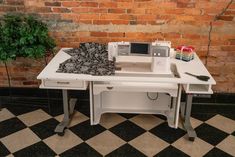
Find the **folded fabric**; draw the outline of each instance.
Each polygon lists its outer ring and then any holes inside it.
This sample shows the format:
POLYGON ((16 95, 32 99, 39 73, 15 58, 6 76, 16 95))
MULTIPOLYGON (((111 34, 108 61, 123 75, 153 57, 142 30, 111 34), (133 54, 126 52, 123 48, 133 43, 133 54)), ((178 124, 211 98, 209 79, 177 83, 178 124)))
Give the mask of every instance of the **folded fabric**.
POLYGON ((189 61, 194 59, 194 52, 195 54, 194 50, 195 48, 191 46, 178 46, 176 49, 176 54, 175 58, 178 59, 185 61, 189 61))

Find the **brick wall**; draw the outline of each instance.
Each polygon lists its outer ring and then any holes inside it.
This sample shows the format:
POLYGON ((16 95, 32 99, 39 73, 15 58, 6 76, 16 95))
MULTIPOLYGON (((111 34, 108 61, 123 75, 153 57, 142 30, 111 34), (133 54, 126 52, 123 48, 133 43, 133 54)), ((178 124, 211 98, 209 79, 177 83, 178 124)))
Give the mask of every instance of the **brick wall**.
MULTIPOLYGON (((235 92, 235 7, 234 1, 225 12, 214 21, 216 15, 220 14, 231 0, 0 0, 0 15, 9 12, 22 12, 35 14, 47 22, 50 29, 50 33, 56 40, 59 47, 76 47, 81 42, 88 42, 92 41, 97 42, 122 41, 153 41, 157 39, 161 40, 163 39, 172 41, 174 47, 181 44, 192 45, 196 48, 197 53, 206 65, 209 70, 216 80, 218 84, 213 89, 218 92, 235 92), (212 27, 210 49, 208 54, 208 45, 209 43, 208 36, 210 29, 210 21, 212 27)), ((38 82, 35 79, 38 73, 44 66, 43 60, 34 63, 28 68, 20 68, 17 70, 11 70, 13 82, 13 86, 38 86, 38 82), (24 72, 24 77, 21 77, 20 72, 24 72)), ((0 69, 0 86, 8 86, 3 65, 0 69)), ((13 63, 9 63, 12 68, 13 63)))

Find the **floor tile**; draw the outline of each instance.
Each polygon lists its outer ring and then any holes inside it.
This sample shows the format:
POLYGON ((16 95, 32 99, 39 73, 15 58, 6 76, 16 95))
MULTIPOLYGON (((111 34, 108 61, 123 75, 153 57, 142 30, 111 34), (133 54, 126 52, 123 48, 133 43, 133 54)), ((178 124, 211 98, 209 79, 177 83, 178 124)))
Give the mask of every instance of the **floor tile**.
POLYGON ((0 141, 0 157, 6 156, 10 154, 10 152, 0 141))
POLYGON ((158 115, 130 114, 117 114, 113 113, 103 114, 101 120, 101 125, 90 126, 89 116, 89 102, 83 104, 78 103, 77 108, 79 109, 75 113, 69 129, 66 130, 64 136, 68 133, 67 137, 63 137, 58 136, 53 132, 56 126, 62 118, 62 115, 55 117, 51 117, 47 110, 43 111, 41 115, 45 114, 50 117, 39 121, 35 119, 35 115, 30 119, 37 122, 31 124, 27 123, 27 125, 31 125, 29 128, 18 118, 28 114, 36 113, 41 109, 22 107, 11 107, 0 111, 0 156, 5 156, 9 157, 18 156, 70 156, 99 157, 104 155, 109 156, 154 156, 163 157, 168 156, 173 157, 195 156, 215 157, 220 156, 227 157, 234 156, 235 135, 234 122, 234 115, 210 113, 193 113, 191 120, 192 125, 197 132, 198 136, 193 143, 188 141, 186 133, 183 129, 180 123, 178 129, 169 128, 164 116, 158 115))
POLYGON ((143 153, 147 156, 153 156, 168 146, 170 145, 166 142, 157 137, 152 134, 148 132, 145 133, 141 135, 129 142, 130 146, 131 145, 143 153))
POLYGON ((123 139, 123 140, 128 142, 129 141, 144 133, 145 131, 145 130, 133 123, 127 120, 128 121, 125 121, 109 129, 111 132, 123 139))
POLYGON ((233 120, 226 117, 219 115, 217 115, 207 121, 205 122, 208 124, 217 128, 230 134, 234 131, 235 131, 235 121, 233 121, 233 120))
POLYGON ((0 111, 0 122, 4 121, 11 118, 15 117, 15 115, 11 113, 8 109, 4 108, 1 110, 0 111))
POLYGON ((11 153, 13 153, 19 150, 29 146, 40 141, 40 138, 35 134, 28 128, 22 130, 5 137, 1 139, 1 141, 7 148, 11 153))
POLYGON ((215 147, 217 147, 222 150, 230 154, 230 155, 235 156, 235 137, 231 135, 229 136, 224 140, 215 147))
POLYGON ((48 138, 43 140, 55 153, 60 154, 66 151, 79 144, 83 142, 81 139, 68 129, 66 129, 65 132, 64 136, 62 136, 54 135, 48 138))
POLYGON ((31 126, 46 120, 52 117, 46 113, 46 112, 41 109, 40 109, 27 113, 23 114, 17 117, 28 126, 31 126))
POLYGON ((39 108, 32 107, 18 106, 9 105, 8 104, 7 109, 16 116, 30 112, 37 110, 39 108))
POLYGON ((100 154, 105 155, 106 155, 119 147, 125 144, 125 141, 124 141, 109 131, 107 130, 98 135, 86 141, 86 143, 90 145, 93 148, 99 152, 100 154))
POLYGON ((127 119, 133 118, 133 117, 137 115, 137 114, 123 113, 119 113, 120 115, 127 119))
POLYGON ((0 122, 0 127, 1 129, 0 134, 0 138, 7 136, 20 130, 26 128, 26 125, 22 122, 16 117, 0 122))
MULTIPOLYGON (((89 119, 88 117, 81 113, 77 111, 74 111, 74 113, 72 117, 72 119, 68 127, 68 128, 80 123, 81 123, 89 119)), ((60 122, 63 120, 64 114, 60 115, 54 118, 56 119, 60 122)))
POLYGON ((231 112, 231 114, 220 113, 222 114, 221 115, 226 117, 235 121, 235 113, 234 115, 235 111, 235 109, 231 104, 231 108, 232 106, 233 108, 231 112))
POLYGON ((213 146, 204 141, 199 138, 196 138, 193 142, 188 140, 187 135, 183 137, 178 140, 172 144, 174 147, 178 149, 191 156, 196 157, 200 157, 204 155, 213 148, 213 146))
POLYGON ((149 130, 158 125, 162 123, 163 122, 165 121, 155 116, 148 114, 141 114, 139 115, 138 115, 130 119, 130 121, 131 121, 141 127, 146 130, 149 130))
POLYGON ((155 135, 167 142, 169 143, 173 143, 174 142, 178 139, 185 135, 186 133, 185 131, 179 128, 177 129, 169 127, 167 122, 165 122, 155 127, 148 132, 150 132, 155 135))
POLYGON ((100 125, 101 125, 107 129, 108 129, 126 120, 126 118, 123 118, 125 117, 118 115, 120 114, 112 113, 106 113, 101 116, 100 125))
POLYGON ((87 120, 87 121, 80 123, 70 128, 70 130, 76 134, 78 136, 85 141, 97 135, 106 130, 105 128, 100 125, 90 125, 90 120, 87 120))
POLYGON ((17 157, 44 157, 42 156, 47 157, 45 156, 50 157, 57 155, 55 153, 55 152, 50 149, 44 142, 41 141, 37 143, 25 148, 14 153, 14 156, 17 157))
POLYGON ((170 145, 171 146, 169 146, 165 149, 160 152, 153 157, 189 157, 189 155, 188 155, 174 147, 170 145))
POLYGON ((49 137, 55 134, 54 130, 59 123, 58 121, 53 118, 47 120, 32 126, 29 128, 39 137, 41 138, 39 139, 44 139, 49 137))
POLYGON ((234 136, 235 136, 235 131, 231 134, 234 136))
POLYGON ((84 157, 101 157, 103 156, 94 149, 84 142, 68 150, 61 154, 60 153, 60 157, 74 157, 76 156, 81 157, 79 156, 84 157))
POLYGON ((209 114, 203 113, 202 114, 196 113, 197 114, 192 113, 191 117, 192 115, 192 117, 202 121, 206 121, 215 116, 217 114, 215 113, 209 113, 211 114, 207 113, 209 114))
POLYGON ((211 150, 205 155, 203 156, 206 157, 234 157, 225 152, 215 147, 216 148, 214 148, 211 150))
POLYGON ((106 156, 107 157, 146 157, 145 155, 130 145, 128 144, 126 144, 122 146, 117 149, 106 156))
POLYGON ((200 138, 205 141, 215 146, 227 137, 228 135, 227 133, 214 127, 209 125, 205 123, 203 123, 203 124, 196 128, 195 130, 197 134, 197 137, 200 138))

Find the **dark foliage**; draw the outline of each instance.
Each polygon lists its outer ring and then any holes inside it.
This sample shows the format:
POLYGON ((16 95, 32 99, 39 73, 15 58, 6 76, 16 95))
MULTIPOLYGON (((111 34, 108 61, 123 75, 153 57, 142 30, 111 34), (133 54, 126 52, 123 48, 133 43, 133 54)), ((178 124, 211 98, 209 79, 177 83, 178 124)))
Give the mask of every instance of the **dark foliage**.
POLYGON ((1 21, 0 26, 0 61, 4 61, 5 62, 10 59, 14 59, 17 57, 22 57, 39 58, 44 56, 46 52, 52 52, 52 50, 55 46, 55 42, 54 41, 48 34, 48 30, 47 25, 34 17, 21 14, 6 14, 1 21))

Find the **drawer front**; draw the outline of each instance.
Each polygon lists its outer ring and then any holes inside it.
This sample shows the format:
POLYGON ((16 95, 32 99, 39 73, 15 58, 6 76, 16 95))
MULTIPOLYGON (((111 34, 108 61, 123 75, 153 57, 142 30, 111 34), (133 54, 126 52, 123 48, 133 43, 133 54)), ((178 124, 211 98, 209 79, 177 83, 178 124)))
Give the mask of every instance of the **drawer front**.
POLYGON ((65 87, 70 88, 85 89, 86 89, 87 85, 88 84, 84 81, 72 80, 74 81, 59 80, 44 80, 44 86, 47 87, 62 87, 67 88, 65 87))
POLYGON ((173 97, 177 97, 178 89, 178 85, 176 84, 143 84, 145 83, 141 84, 137 83, 136 85, 132 83, 128 84, 129 83, 120 83, 118 84, 94 84, 94 94, 98 94, 104 91, 114 91, 131 92, 151 92, 166 93, 170 94, 173 97))

